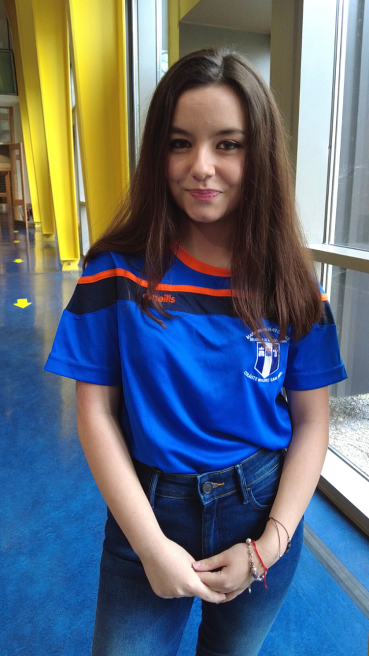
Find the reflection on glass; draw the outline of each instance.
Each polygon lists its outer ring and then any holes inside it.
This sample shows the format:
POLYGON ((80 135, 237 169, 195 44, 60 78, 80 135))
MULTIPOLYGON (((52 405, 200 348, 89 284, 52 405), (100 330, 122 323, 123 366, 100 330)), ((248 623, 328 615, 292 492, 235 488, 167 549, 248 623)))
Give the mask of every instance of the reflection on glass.
POLYGON ((11 143, 10 126, 10 112, 9 108, 5 108, 1 107, 0 110, 0 144, 6 143, 11 143))
POLYGON ((162 19, 161 24, 162 24, 161 37, 161 45, 160 68, 160 78, 167 72, 168 68, 168 21, 167 4, 167 0, 158 0, 161 4, 161 15, 162 19))
POLYGON ((13 51, 9 49, 0 49, 0 69, 1 73, 0 78, 0 94, 11 95, 17 95, 17 89, 15 71, 13 53, 13 51))
POLYGON ((13 173, 13 191, 15 199, 22 199, 22 181, 20 161, 20 149, 18 148, 15 152, 15 165, 13 173))
POLYGON ((336 322, 342 358, 346 367, 348 379, 331 387, 331 410, 330 443, 359 468, 369 477, 369 350, 367 346, 368 338, 369 314, 369 274, 354 271, 337 267, 329 267, 328 284, 329 297, 336 322))
POLYGON ((337 194, 337 210, 334 234, 334 243, 364 250, 369 250, 369 114, 368 110, 369 104, 369 3, 364 0, 350 0, 348 14, 347 43, 345 61, 344 90, 342 112, 342 129, 340 142, 339 175, 337 194))

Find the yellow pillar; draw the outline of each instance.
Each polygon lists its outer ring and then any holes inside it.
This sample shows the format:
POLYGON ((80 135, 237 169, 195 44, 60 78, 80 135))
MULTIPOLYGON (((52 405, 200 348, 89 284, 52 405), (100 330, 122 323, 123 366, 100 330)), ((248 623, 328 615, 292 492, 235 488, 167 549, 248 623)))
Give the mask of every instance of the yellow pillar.
POLYGON ((179 22, 200 0, 168 0, 168 62, 170 66, 179 59, 179 22))
POLYGON ((198 4, 199 0, 179 0, 179 17, 180 21, 196 4, 198 4))
MULTIPOLYGON (((39 212, 43 233, 50 236, 55 233, 52 199, 44 124, 35 35, 31 0, 5 0, 5 5, 14 36, 19 49, 16 59, 17 77, 22 80, 23 75, 25 98, 27 109, 30 138, 35 177, 33 187, 32 172, 32 164, 30 163, 31 178, 30 183, 31 200, 37 217, 37 210, 39 212)), ((28 169, 29 157, 29 149, 26 142, 26 160, 28 169)), ((27 139, 27 125, 24 133, 27 139)))
POLYGON ((179 0, 168 0, 168 61, 169 67, 179 59, 179 0))
POLYGON ((63 270, 77 270, 80 257, 79 240, 75 191, 73 144, 70 85, 70 69, 67 12, 64 0, 33 0, 33 12, 44 122, 55 219, 57 231, 59 255, 63 270))
POLYGON ((91 243, 97 239, 109 223, 126 190, 129 178, 128 161, 128 134, 127 117, 124 0, 68 0, 72 45, 72 53, 76 98, 76 107, 80 144, 83 179, 91 243))
POLYGON ((35 168, 33 154, 30 124, 27 105, 25 85, 22 62, 19 35, 16 9, 14 0, 4 0, 8 20, 11 27, 15 62, 20 110, 26 162, 32 205, 33 214, 35 223, 41 223, 41 215, 39 207, 35 168))

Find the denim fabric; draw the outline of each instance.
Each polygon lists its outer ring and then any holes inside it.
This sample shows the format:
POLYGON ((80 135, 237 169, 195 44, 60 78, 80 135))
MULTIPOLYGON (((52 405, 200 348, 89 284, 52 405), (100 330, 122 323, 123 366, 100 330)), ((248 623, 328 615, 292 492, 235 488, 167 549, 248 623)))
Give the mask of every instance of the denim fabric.
MULTIPOLYGON (((262 534, 278 488, 285 452, 261 449, 236 466, 222 470, 195 475, 165 473, 134 460, 136 471, 162 530, 167 537, 181 545, 197 560, 214 555, 249 537, 256 539, 262 534)), ((153 593, 140 560, 108 510, 101 566, 93 648, 93 656, 175 656, 193 603, 193 598, 162 599, 153 593)), ((290 551, 271 568, 267 575, 267 590, 261 582, 253 583, 251 595, 246 591, 228 603, 216 604, 202 601, 202 619, 199 629, 196 656, 256 656, 285 598, 298 563, 302 545, 303 523, 302 519, 293 537, 290 551)))

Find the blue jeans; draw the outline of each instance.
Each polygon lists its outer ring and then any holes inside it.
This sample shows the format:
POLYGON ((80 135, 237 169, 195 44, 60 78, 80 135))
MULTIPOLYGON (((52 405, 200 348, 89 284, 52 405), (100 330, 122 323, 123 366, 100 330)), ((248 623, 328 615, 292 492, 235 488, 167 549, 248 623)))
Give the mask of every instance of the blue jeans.
MULTIPOLYGON (((134 461, 136 471, 163 533, 185 549, 197 560, 215 555, 250 537, 257 540, 263 532, 278 488, 285 452, 262 449, 237 465, 223 470, 195 475, 162 473, 159 469, 134 461)), ((154 594, 148 581, 140 560, 108 510, 101 567, 92 656, 175 656, 193 603, 193 597, 164 599, 154 594)), ((291 549, 267 573, 267 590, 261 582, 253 582, 251 595, 246 591, 229 602, 218 604, 202 601, 202 619, 199 629, 196 656, 256 656, 285 598, 298 563, 302 544, 303 523, 302 519, 292 539, 291 549)))

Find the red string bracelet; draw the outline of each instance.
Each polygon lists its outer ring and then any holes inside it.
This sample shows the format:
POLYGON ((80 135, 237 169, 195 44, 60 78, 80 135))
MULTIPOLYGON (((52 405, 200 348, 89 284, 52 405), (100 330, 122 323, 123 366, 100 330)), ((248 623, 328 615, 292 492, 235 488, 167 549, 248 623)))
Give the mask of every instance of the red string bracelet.
POLYGON ((259 554, 254 540, 252 540, 252 543, 257 556, 263 568, 264 572, 264 585, 265 589, 267 589, 266 578, 266 574, 268 570, 268 568, 266 568, 259 554))

